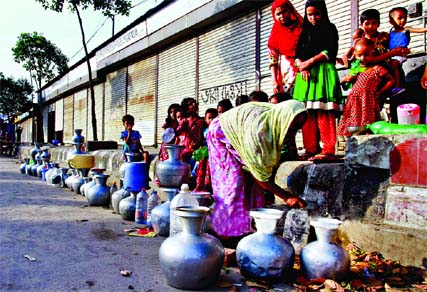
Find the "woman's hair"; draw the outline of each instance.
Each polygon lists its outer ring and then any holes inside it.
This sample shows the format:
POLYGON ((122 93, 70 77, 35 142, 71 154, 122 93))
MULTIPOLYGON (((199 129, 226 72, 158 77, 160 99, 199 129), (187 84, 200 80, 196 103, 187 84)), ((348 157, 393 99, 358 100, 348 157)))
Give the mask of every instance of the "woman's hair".
POLYGON ((231 99, 223 99, 218 102, 217 109, 220 105, 222 107, 224 111, 222 112, 225 112, 231 109, 232 107, 233 109, 233 106, 230 100, 231 99))
POLYGON ((360 16, 360 24, 362 24, 367 20, 373 20, 371 19, 377 20, 378 24, 380 24, 380 14, 378 10, 374 9, 368 9, 364 11, 363 11, 360 16))
POLYGON ((181 107, 182 111, 184 117, 188 117, 188 106, 192 104, 192 103, 196 103, 196 100, 194 98, 188 97, 189 98, 184 98, 181 103, 181 107))
POLYGON ((276 98, 277 99, 279 103, 284 101, 292 99, 292 97, 290 93, 284 92, 279 92, 270 96, 268 100, 269 102, 274 98, 276 98))
POLYGON ((167 116, 165 120, 166 123, 169 124, 171 123, 173 119, 172 118, 170 115, 171 110, 174 109, 175 109, 175 113, 181 106, 177 103, 175 103, 171 104, 168 108, 167 112, 167 116))

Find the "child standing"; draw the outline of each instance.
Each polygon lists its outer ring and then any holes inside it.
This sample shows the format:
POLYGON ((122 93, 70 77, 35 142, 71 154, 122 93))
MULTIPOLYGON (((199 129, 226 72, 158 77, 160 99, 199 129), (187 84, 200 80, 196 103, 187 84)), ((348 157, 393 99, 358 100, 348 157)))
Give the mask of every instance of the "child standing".
POLYGON ((336 139, 336 114, 342 110, 344 103, 340 86, 339 77, 335 66, 336 56, 338 49, 338 32, 334 24, 329 21, 326 5, 324 1, 320 0, 307 0, 305 7, 305 12, 303 28, 298 43, 295 62, 299 70, 296 77, 295 87, 293 98, 304 103, 308 111, 308 119, 302 128, 303 140, 304 147, 306 152, 300 159, 302 160, 311 159, 329 159, 334 158, 336 139), (321 152, 319 142, 323 141, 323 149, 321 152))
POLYGON ((135 161, 140 161, 149 162, 149 153, 146 151, 144 151, 140 140, 142 137, 138 130, 133 130, 134 122, 134 117, 131 115, 125 115, 122 119, 123 125, 125 130, 121 132, 120 139, 124 141, 123 149, 125 156, 127 152, 128 153, 133 153, 135 161))
MULTIPOLYGON (((423 33, 427 32, 427 28, 413 28, 406 25, 408 12, 406 8, 402 7, 396 7, 391 9, 389 13, 389 19, 390 23, 393 27, 390 32, 390 49, 399 48, 408 48, 410 40, 410 33, 423 33)), ((392 67, 394 71, 394 76, 399 76, 401 69, 401 64, 406 61, 406 56, 391 56, 392 67)), ((396 78, 395 88, 401 88, 401 82, 400 78, 396 78)))
POLYGON ((338 128, 338 136, 352 136, 347 127, 357 127, 360 129, 366 125, 374 122, 380 119, 380 95, 388 91, 393 86, 394 80, 391 74, 383 66, 369 64, 372 55, 374 44, 369 39, 363 38, 355 42, 354 51, 354 55, 356 59, 360 60, 360 66, 365 68, 364 72, 360 73, 356 76, 352 75, 343 76, 342 82, 354 82, 353 87, 346 101, 342 118, 338 128))
POLYGON ((268 42, 268 46, 270 61, 270 68, 274 93, 281 92, 291 92, 292 88, 293 88, 297 69, 294 64, 295 52, 299 36, 301 32, 303 20, 301 16, 296 10, 289 0, 275 0, 272 5, 271 10, 274 22, 272 27, 270 36, 268 42))

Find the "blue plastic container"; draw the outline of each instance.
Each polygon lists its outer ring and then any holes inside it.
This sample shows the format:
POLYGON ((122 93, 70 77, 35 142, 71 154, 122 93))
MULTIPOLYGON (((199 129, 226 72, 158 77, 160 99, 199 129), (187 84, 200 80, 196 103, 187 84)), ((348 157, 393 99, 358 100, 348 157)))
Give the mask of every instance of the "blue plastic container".
POLYGON ((148 167, 147 163, 143 162, 127 162, 125 167, 124 184, 124 189, 128 191, 135 192, 139 192, 142 188, 149 189, 149 184, 148 167))

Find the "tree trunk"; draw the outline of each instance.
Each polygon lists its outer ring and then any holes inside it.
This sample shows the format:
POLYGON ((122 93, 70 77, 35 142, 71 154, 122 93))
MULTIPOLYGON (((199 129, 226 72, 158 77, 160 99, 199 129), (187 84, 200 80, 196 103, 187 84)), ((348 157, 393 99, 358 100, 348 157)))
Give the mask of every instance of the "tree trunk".
POLYGON ((41 80, 37 80, 38 89, 37 96, 37 122, 36 137, 36 141, 40 143, 44 143, 43 121, 43 116, 42 101, 41 84, 41 80))
POLYGON ((91 112, 92 122, 93 140, 98 142, 97 131, 96 113, 95 108, 95 95, 91 69, 90 61, 87 47, 85 39, 85 35, 83 27, 82 21, 77 5, 73 3, 73 8, 75 9, 78 19, 82 36, 83 47, 84 47, 86 61, 88 69, 89 84, 90 90, 91 112))

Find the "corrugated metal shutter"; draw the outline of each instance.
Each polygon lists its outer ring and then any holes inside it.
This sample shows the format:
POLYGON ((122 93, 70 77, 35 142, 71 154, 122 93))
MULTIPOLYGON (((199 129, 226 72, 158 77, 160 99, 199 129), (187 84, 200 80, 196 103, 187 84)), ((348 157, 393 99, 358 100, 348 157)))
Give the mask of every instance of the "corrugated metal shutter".
MULTIPOLYGON (((408 5, 415 1, 410 0, 406 0, 398 1, 398 3, 393 3, 393 6, 389 1, 377 0, 359 0, 359 16, 364 10, 371 9, 377 9, 380 13, 381 17, 379 31, 384 31, 389 32, 392 26, 389 22, 388 12, 394 7, 400 6, 408 8, 408 5)), ((411 54, 416 53, 425 52, 425 34, 421 33, 411 33, 411 41, 409 47, 411 50, 411 54)), ((408 25, 414 27, 424 27, 423 19, 422 18, 416 18, 414 19, 408 18, 408 25)))
POLYGON ((66 142, 71 142, 72 138, 74 134, 73 121, 73 116, 74 108, 73 104, 74 98, 73 100, 73 95, 69 96, 64 98, 64 117, 63 132, 63 141, 66 142))
POLYGON ((200 36, 199 49, 199 112, 202 117, 206 109, 211 107, 216 108, 219 100, 229 98, 234 105, 236 97, 242 94, 248 94, 256 88, 255 75, 256 39, 256 13, 253 12, 248 15, 228 22, 200 36))
POLYGON ((157 122, 157 141, 160 142, 163 131, 162 126, 167 115, 167 110, 170 104, 175 103, 181 103, 182 99, 186 97, 196 97, 196 39, 194 38, 176 45, 164 51, 159 54, 158 75, 158 109, 157 113, 158 117, 157 122))
MULTIPOLYGON (((103 111, 104 113, 104 83, 96 85, 94 88, 95 94, 95 111, 97 127, 98 140, 104 140, 103 134, 104 120, 103 111)), ((93 141, 92 116, 92 110, 90 92, 88 88, 87 111, 87 141, 93 141)))
POLYGON ((156 76, 156 55, 131 65, 128 68, 128 96, 127 113, 133 115, 135 118, 135 124, 134 129, 139 131, 141 133, 142 137, 141 141, 142 145, 155 145, 155 129, 156 125, 155 120, 155 98, 156 76))
POLYGON ((126 107, 125 109, 126 93, 126 69, 122 69, 107 75, 105 86, 105 132, 104 139, 118 141, 120 137, 120 133, 123 129, 122 120, 123 115, 125 115, 126 107))
POLYGON ((21 134, 21 142, 28 142, 26 143, 32 142, 32 134, 33 120, 34 119, 30 118, 26 120, 20 125, 23 129, 22 133, 21 134))
POLYGON ((271 28, 273 24, 273 18, 271 14, 271 5, 268 5, 262 9, 261 14, 261 18, 260 41, 260 62, 261 82, 260 89, 267 93, 270 96, 273 92, 271 82, 269 63, 268 47, 267 46, 269 37, 271 32, 271 28))
POLYGON ((65 100, 61 99, 57 101, 56 100, 55 107, 55 131, 62 131, 64 127, 64 101, 65 100))
POLYGON ((82 129, 83 131, 83 136, 87 136, 86 129, 87 129, 86 125, 87 119, 87 90, 85 89, 74 94, 74 129, 82 129))

